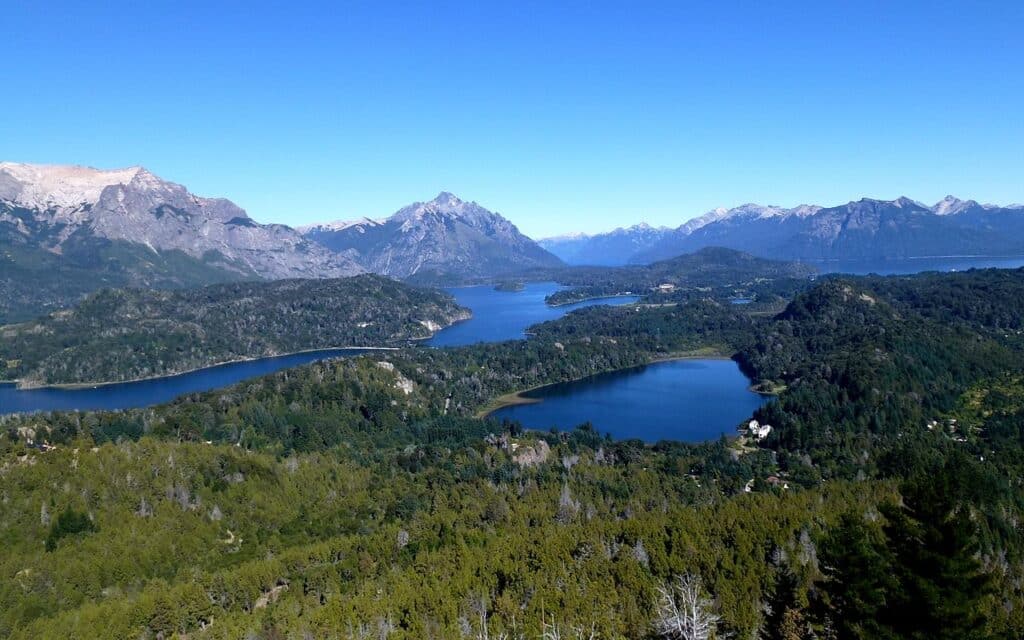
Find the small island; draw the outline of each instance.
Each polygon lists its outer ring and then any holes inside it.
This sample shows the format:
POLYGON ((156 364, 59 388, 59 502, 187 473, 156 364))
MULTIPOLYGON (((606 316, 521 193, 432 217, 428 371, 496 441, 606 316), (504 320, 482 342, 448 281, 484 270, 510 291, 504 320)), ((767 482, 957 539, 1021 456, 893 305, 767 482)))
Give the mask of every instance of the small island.
POLYGON ((521 281, 503 281, 496 284, 494 288, 495 291, 504 292, 519 292, 525 290, 525 284, 521 281))

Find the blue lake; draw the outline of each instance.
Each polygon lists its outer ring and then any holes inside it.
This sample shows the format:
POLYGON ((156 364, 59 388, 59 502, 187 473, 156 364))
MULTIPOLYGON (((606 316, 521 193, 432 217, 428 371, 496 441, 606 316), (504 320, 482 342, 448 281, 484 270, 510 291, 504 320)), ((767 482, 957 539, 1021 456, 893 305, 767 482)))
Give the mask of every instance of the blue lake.
POLYGON ((952 256, 950 257, 928 257, 885 260, 822 261, 812 260, 805 261, 817 268, 823 273, 844 273, 854 275, 876 274, 881 275, 904 275, 930 271, 944 272, 986 268, 997 268, 1014 269, 1024 266, 1024 257, 988 257, 952 256))
POLYGON ((607 433, 616 439, 638 438, 647 442, 670 440, 696 442, 714 439, 723 434, 733 435, 738 424, 746 419, 768 399, 749 390, 750 382, 732 360, 676 360, 593 376, 582 380, 552 385, 527 392, 523 396, 541 402, 503 407, 489 415, 493 418, 514 420, 531 429, 547 430, 552 427, 567 430, 589 421, 601 435, 607 433))
POLYGON ((214 366, 177 375, 138 381, 69 389, 49 387, 19 390, 12 384, 0 384, 0 414, 56 410, 106 410, 148 406, 170 401, 181 395, 211 390, 254 377, 319 360, 356 355, 366 350, 334 349, 293 354, 214 366))
MULTIPOLYGON (((732 361, 682 361, 651 365, 645 368, 608 374, 583 381, 558 385, 530 393, 546 399, 543 403, 504 408, 493 415, 514 418, 533 428, 570 428, 589 420, 601 431, 620 438, 703 440, 730 432, 764 400, 746 389, 749 383, 732 361)), ((67 409, 115 409, 148 406, 169 401, 181 395, 215 389, 269 373, 323 359, 350 356, 360 351, 343 349, 302 353, 217 366, 169 377, 79 389, 44 388, 20 391, 10 384, 0 384, 0 414, 67 409)), ((531 283, 519 292, 496 291, 492 285, 450 289, 460 304, 473 310, 473 317, 437 333, 424 344, 435 348, 524 338, 527 326, 557 318, 573 310, 594 305, 632 303, 638 298, 630 296, 594 300, 552 308, 543 299, 561 288, 553 283, 531 283)), ((1024 258, 941 258, 897 261, 817 264, 826 272, 898 274, 929 270, 945 271, 987 267, 1016 268, 1024 265, 1024 258)))
POLYGON ((558 318, 573 310, 596 305, 621 304, 638 301, 637 296, 623 296, 590 300, 574 304, 552 307, 544 303, 545 297, 564 288, 554 283, 527 283, 523 290, 514 292, 499 292, 489 285, 448 289, 459 304, 472 310, 473 317, 438 333, 425 344, 436 347, 453 346, 525 338, 524 330, 531 325, 558 318))
MULTIPOLYGON (((320 360, 354 355, 366 351, 345 349, 308 352, 221 365, 163 378, 72 389, 46 388, 19 390, 12 384, 0 384, 0 414, 57 410, 107 410, 149 406, 170 401, 181 395, 211 390, 284 369, 320 360)), ((561 288, 553 283, 535 283, 518 292, 498 292, 491 286, 459 288, 449 290, 460 303, 473 311, 473 318, 438 332, 427 344, 433 346, 450 346, 522 338, 527 327, 536 323, 557 318, 574 309, 595 304, 610 304, 636 301, 635 297, 610 298, 557 307, 548 307, 543 298, 561 288)))

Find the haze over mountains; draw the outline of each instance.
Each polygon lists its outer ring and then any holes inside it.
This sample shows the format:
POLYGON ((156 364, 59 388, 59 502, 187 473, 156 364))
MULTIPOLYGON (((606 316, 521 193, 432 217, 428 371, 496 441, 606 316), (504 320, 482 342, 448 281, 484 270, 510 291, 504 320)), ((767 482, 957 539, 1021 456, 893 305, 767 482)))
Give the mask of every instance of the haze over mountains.
POLYGON ((574 233, 542 239, 538 241, 540 245, 569 264, 586 265, 619 266, 629 263, 631 257, 654 246, 674 231, 667 227, 652 227, 644 222, 627 228, 618 228, 610 232, 590 235, 582 233, 574 233))
POLYGON ((730 209, 716 209, 672 229, 655 229, 640 225, 603 234, 566 236, 541 240, 541 244, 570 264, 603 264, 648 263, 711 246, 722 246, 769 258, 808 260, 873 260, 936 256, 1005 256, 1024 255, 1024 205, 997 206, 948 196, 931 207, 904 197, 889 201, 866 198, 835 207, 804 205, 792 208, 748 204, 730 209))

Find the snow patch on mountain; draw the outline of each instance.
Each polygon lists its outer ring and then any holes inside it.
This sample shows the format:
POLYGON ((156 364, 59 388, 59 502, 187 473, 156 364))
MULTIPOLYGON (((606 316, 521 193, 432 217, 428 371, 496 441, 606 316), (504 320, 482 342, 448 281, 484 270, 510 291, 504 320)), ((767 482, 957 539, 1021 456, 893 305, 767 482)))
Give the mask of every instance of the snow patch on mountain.
POLYGON ((323 223, 317 223, 295 227, 297 231, 303 234, 311 232, 321 232, 340 231, 354 227, 364 228, 378 226, 383 224, 384 220, 377 220, 366 217, 353 220, 339 220, 323 223))
POLYGON ((431 201, 411 203, 386 219, 332 229, 321 228, 314 225, 303 231, 306 237, 336 252, 352 251, 363 265, 376 272, 403 278, 418 274, 449 274, 453 276, 491 276, 528 268, 559 266, 559 260, 525 236, 508 220, 474 202, 462 200, 450 192, 443 191, 431 201))
MULTIPOLYGON (((248 277, 255 275, 268 278, 305 277, 339 277, 364 271, 350 257, 333 253, 308 240, 288 226, 276 224, 261 225, 251 220, 243 209, 226 199, 197 197, 180 184, 164 180, 141 167, 111 170, 102 170, 80 166, 44 165, 4 162, 0 164, 0 203, 32 211, 31 225, 13 225, 31 242, 48 251, 60 253, 68 239, 77 234, 143 245, 154 251, 176 250, 248 277)), ((0 223, 11 224, 11 216, 0 213, 0 223)))
POLYGON ((931 208, 934 213, 941 216, 950 215, 954 215, 962 211, 966 208, 977 203, 973 201, 964 201, 951 195, 948 195, 938 202, 931 208))
POLYGON ((6 200, 28 209, 76 208, 97 203, 104 189, 114 185, 126 185, 132 182, 143 169, 139 166, 112 170, 101 170, 89 167, 69 165, 43 165, 7 162, 0 162, 0 174, 6 174, 7 179, 0 178, 0 200, 6 200))

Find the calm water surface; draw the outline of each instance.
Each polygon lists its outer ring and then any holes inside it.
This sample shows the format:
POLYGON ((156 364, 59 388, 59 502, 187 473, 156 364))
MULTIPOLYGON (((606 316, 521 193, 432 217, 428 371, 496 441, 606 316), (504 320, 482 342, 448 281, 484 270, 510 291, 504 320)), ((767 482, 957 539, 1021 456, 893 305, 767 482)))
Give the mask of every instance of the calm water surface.
POLYGON ((649 443, 664 439, 696 442, 714 439, 723 434, 734 434, 736 427, 768 399, 749 390, 750 382, 732 360, 677 360, 594 376, 578 381, 548 386, 522 394, 528 398, 539 399, 539 403, 509 406, 493 412, 490 417, 516 420, 528 428, 545 430, 554 427, 566 431, 589 420, 600 434, 609 433, 615 439, 639 438, 649 443))
MULTIPOLYGON (((107 410, 148 406, 170 401, 181 395, 221 388, 244 380, 315 361, 364 353, 364 350, 335 349, 302 353, 222 365, 162 378, 76 389, 47 388, 19 390, 12 384, 0 384, 0 414, 56 410, 107 410)), ((450 289, 460 303, 473 311, 474 318, 438 332, 428 343, 433 346, 448 346, 522 338, 526 327, 539 322, 557 318, 574 309, 595 304, 610 304, 636 301, 635 296, 593 301, 553 308, 544 304, 544 297, 561 288, 553 283, 534 283, 519 292, 498 292, 491 286, 450 289)))
POLYGON ((515 292, 498 292, 490 285, 447 289, 461 305, 473 310, 473 317, 437 333, 427 344, 431 346, 453 346, 524 338, 526 328, 534 324, 558 318, 573 310, 596 305, 621 304, 635 302, 640 298, 632 295, 591 300, 569 305, 551 307, 545 304, 545 297, 564 288, 554 283, 527 283, 523 290, 515 292))
MULTIPOLYGON (((652 365, 641 369, 603 375, 583 381, 551 387, 534 392, 544 403, 504 408, 494 416, 514 418, 534 428, 571 428, 590 419, 600 430, 621 438, 704 440, 730 431, 764 400, 747 390, 748 381, 731 361, 682 361, 652 365)), ((115 409, 147 406, 169 401, 180 395, 224 387, 243 380, 322 359, 349 356, 360 351, 343 349, 310 352, 218 366, 165 378, 80 389, 52 389, 18 390, 11 384, 0 384, 0 414, 67 409, 115 409)), ((543 299, 561 288, 553 283, 531 283, 519 292, 498 292, 492 285, 449 289, 459 303, 473 310, 473 318, 439 332, 425 344, 436 347, 461 345, 523 338, 528 326, 560 317, 575 309, 601 304, 633 303, 639 298, 627 296, 594 300, 554 308, 546 305, 543 299)), ((925 258, 879 262, 835 262, 815 263, 825 272, 900 274, 931 270, 945 271, 989 267, 1014 268, 1024 266, 1024 258, 925 258)))
POLYGON ((1014 269, 1024 266, 1024 257, 929 257, 874 261, 806 261, 816 267, 823 273, 843 273, 855 275, 877 274, 882 275, 904 275, 930 271, 946 272, 985 268, 999 268, 1014 269))
POLYGON ((169 401, 184 394, 206 391, 230 385, 243 380, 319 360, 355 355, 367 351, 348 349, 335 349, 294 354, 215 366, 177 375, 134 382, 129 382, 74 389, 46 388, 19 390, 12 384, 0 384, 0 414, 56 410, 108 410, 147 406, 169 401))

